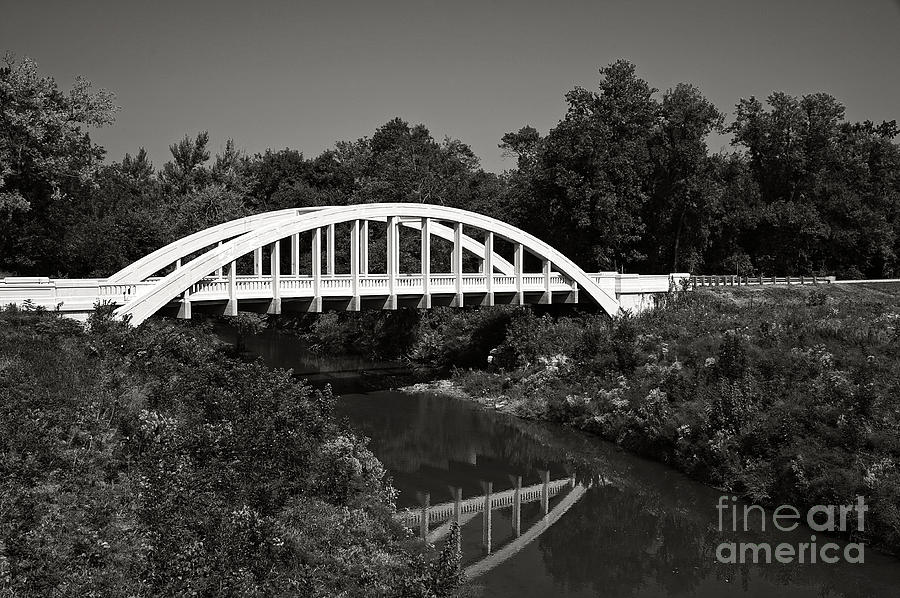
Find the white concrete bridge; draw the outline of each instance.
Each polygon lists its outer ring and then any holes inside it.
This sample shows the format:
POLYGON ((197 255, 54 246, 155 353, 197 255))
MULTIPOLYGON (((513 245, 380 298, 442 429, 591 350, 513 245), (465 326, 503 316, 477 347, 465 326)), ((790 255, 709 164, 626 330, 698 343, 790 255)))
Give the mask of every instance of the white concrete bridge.
POLYGON ((592 301, 613 316, 623 309, 638 310, 651 305, 653 294, 667 292, 688 274, 623 275, 613 272, 587 273, 552 246, 519 229, 494 218, 446 206, 406 203, 392 203, 289 209, 254 215, 202 230, 157 250, 106 279, 0 278, 0 305, 27 303, 85 318, 98 302, 116 304, 116 315, 138 325, 156 312, 167 311, 188 319, 196 309, 234 315, 243 310, 277 314, 286 311, 321 311, 325 308, 356 310, 366 307, 394 309, 400 306, 418 307, 542 303, 592 301), (370 273, 370 222, 386 226, 385 273, 370 273), (401 229, 415 236, 417 272, 401 272, 401 229), (433 272, 432 244, 436 237, 450 247, 450 272, 433 272), (526 272, 527 261, 540 266, 538 271, 526 272), (307 268, 301 269, 301 256, 309 258, 307 268), (345 271, 338 274, 336 265, 343 264, 345 271))

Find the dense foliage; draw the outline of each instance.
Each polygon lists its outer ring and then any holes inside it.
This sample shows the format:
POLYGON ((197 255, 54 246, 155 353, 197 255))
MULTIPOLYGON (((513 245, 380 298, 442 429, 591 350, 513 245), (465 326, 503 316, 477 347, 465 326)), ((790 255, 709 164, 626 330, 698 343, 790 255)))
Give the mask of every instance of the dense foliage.
MULTIPOLYGON (((697 478, 762 504, 790 504, 805 508, 818 504, 851 504, 861 494, 871 507, 865 529, 853 533, 889 550, 900 551, 900 304, 894 292, 856 289, 853 293, 836 288, 810 290, 806 288, 738 290, 728 293, 694 292, 671 298, 665 305, 640 316, 609 320, 602 316, 538 317, 526 309, 507 310, 505 339, 484 358, 482 368, 457 371, 456 381, 473 396, 486 396, 520 415, 566 423, 597 434, 628 449, 671 464, 697 478)), ((431 346, 442 347, 468 329, 473 339, 485 316, 469 317, 461 312, 438 335, 420 337, 431 346)))
POLYGON ((391 519, 393 491, 384 478, 384 469, 362 440, 333 422, 331 392, 314 390, 285 372, 234 359, 203 330, 161 322, 134 329, 96 315, 87 333, 75 322, 45 314, 5 311, 0 318, 0 596, 451 596, 459 582, 453 547, 436 556, 423 551, 391 519))
MULTIPOLYGON (((100 276, 109 274, 170 241, 207 226, 252 213, 290 207, 391 201, 440 203, 488 214, 519 226, 556 246, 589 270, 813 274, 880 278, 900 275, 900 148, 896 123, 848 122, 841 102, 824 92, 795 97, 777 91, 763 102, 753 97, 740 99, 731 118, 712 105, 695 86, 683 82, 661 93, 640 77, 634 65, 621 59, 601 69, 597 91, 576 88, 566 93, 567 112, 545 136, 529 125, 503 136, 499 145, 517 160, 516 167, 500 175, 483 171, 471 149, 457 139, 434 140, 426 127, 394 118, 366 137, 343 142, 311 159, 290 148, 248 156, 229 141, 222 153, 212 156, 206 131, 171 144, 171 159, 156 170, 143 149, 110 164, 102 164, 103 149, 92 142, 86 129, 111 123, 116 109, 108 92, 91 92, 89 83, 79 78, 69 94, 62 93, 52 78, 39 76, 34 62, 7 57, 0 79, 0 272, 28 275, 100 276), (706 141, 710 132, 730 133, 733 150, 710 154, 706 141)), ((371 271, 383 268, 383 229, 372 223, 371 271)), ((417 267, 416 239, 401 235, 402 266, 417 267)), ((436 247, 434 259, 439 263, 448 258, 436 247)))

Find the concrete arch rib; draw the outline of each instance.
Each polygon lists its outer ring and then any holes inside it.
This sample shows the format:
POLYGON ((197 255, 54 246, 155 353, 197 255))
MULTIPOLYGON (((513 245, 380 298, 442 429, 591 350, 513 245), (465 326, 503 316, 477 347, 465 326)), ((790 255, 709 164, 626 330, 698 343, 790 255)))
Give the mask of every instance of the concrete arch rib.
MULTIPOLYGON (((159 271, 173 264, 178 260, 217 243, 222 242, 251 231, 263 224, 292 220, 295 217, 331 208, 327 207, 308 207, 280 210, 258 214, 230 221, 192 234, 167 245, 151 253, 110 276, 106 282, 112 284, 117 284, 142 281, 159 271)), ((463 249, 481 257, 484 251, 484 245, 466 234, 463 240, 463 249)), ((494 266, 500 273, 511 275, 514 267, 509 261, 495 253, 493 259, 494 266)), ((446 226, 435 223, 431 230, 432 235, 453 242, 453 231, 446 226)), ((421 230, 421 221, 404 221, 401 225, 412 229, 421 230)), ((387 218, 372 218, 383 222, 387 218)))
POLYGON ((155 251, 108 277, 107 282, 112 284, 141 281, 181 259, 211 245, 246 233, 268 223, 291 218, 308 210, 293 208, 262 213, 226 222, 197 232, 178 240, 155 251))
POLYGON ((530 234, 494 218, 455 208, 425 204, 403 203, 363 204, 322 209, 259 227, 206 252, 160 280, 153 288, 116 310, 118 317, 130 316, 136 326, 211 272, 258 248, 295 234, 334 224, 360 219, 373 219, 392 216, 421 218, 425 217, 455 222, 487 230, 508 241, 520 244, 531 253, 556 265, 559 271, 573 280, 609 314, 614 316, 619 310, 618 301, 601 288, 577 265, 553 247, 530 234))

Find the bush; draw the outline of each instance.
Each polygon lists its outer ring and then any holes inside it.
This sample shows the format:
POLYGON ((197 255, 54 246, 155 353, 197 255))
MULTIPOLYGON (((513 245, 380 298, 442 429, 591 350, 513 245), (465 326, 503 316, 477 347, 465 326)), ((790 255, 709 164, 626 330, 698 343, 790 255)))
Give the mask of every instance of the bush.
POLYGON ((102 309, 91 319, 89 331, 53 315, 11 311, 0 313, 0 579, 0 595, 119 596, 270 596, 274 595, 349 596, 437 596, 431 588, 453 586, 431 564, 437 555, 414 547, 391 518, 393 495, 381 465, 361 440, 334 424, 331 395, 294 380, 287 372, 232 359, 205 329, 153 320, 136 329, 109 319, 102 309))

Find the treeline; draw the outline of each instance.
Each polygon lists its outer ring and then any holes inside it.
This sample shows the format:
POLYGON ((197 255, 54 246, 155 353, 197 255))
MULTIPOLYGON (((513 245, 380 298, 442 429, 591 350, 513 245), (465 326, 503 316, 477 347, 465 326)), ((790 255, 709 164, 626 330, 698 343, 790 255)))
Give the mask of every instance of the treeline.
POLYGON ((343 142, 311 159, 290 148, 249 156, 230 142, 214 157, 205 131, 172 144, 171 159, 156 169, 143 149, 112 164, 103 164, 104 149, 93 143, 84 128, 112 123, 116 109, 110 93, 93 91, 81 78, 67 95, 52 78, 40 77, 34 62, 7 57, 0 78, 0 269, 9 273, 78 276, 106 276, 165 243, 204 227, 251 213, 288 207, 395 201, 439 203, 485 213, 514 224, 550 242, 588 269, 651 272, 675 271, 891 277, 900 275, 900 150, 897 123, 849 122, 839 101, 825 92, 795 97, 777 91, 765 100, 740 99, 730 120, 691 84, 682 83, 661 93, 637 75, 634 64, 621 60, 601 69, 598 90, 575 89, 566 94, 567 114, 544 136, 529 125, 503 136, 500 146, 517 160, 516 167, 500 175, 483 171, 470 147, 456 139, 435 140, 424 125, 412 125, 396 117, 367 137, 343 142), (710 153, 705 139, 712 133, 730 133, 734 151, 710 153))

